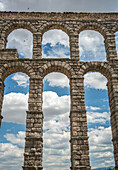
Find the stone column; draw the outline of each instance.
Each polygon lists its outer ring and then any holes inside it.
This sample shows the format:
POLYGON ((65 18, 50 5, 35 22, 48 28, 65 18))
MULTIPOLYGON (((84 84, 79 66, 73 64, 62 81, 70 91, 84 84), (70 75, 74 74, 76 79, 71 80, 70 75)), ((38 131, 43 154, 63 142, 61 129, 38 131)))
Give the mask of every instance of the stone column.
POLYGON ((42 58, 41 54, 42 48, 42 37, 41 33, 36 33, 34 34, 33 35, 33 59, 41 59, 42 58))
POLYGON ((107 34, 106 32, 105 44, 106 52, 107 56, 106 57, 108 61, 118 58, 117 57, 116 47, 115 36, 113 32, 108 32, 107 34))
POLYGON ((89 150, 88 139, 87 130, 88 132, 87 125, 86 112, 84 100, 84 87, 83 78, 72 78, 70 82, 71 88, 71 112, 70 116, 71 128, 71 149, 71 169, 74 170, 87 170, 91 169, 89 161, 89 150))
POLYGON ((79 43, 79 38, 78 33, 74 33, 76 34, 72 33, 74 34, 70 35, 70 58, 73 59, 79 60, 79 46, 78 41, 79 43))
POLYGON ((0 49, 2 49, 6 48, 7 40, 7 36, 6 38, 5 32, 1 31, 2 32, 0 36, 0 49))
POLYGON ((108 88, 109 102, 111 114, 111 122, 112 136, 113 140, 112 138, 114 148, 114 152, 115 166, 115 170, 118 170, 118 74, 117 77, 111 78, 112 79, 108 81, 108 88))
POLYGON ((26 135, 24 159, 24 163, 23 170, 39 170, 43 169, 42 166, 42 157, 43 139, 43 121, 42 104, 42 79, 31 79, 30 82, 29 100, 29 107, 27 112, 26 129, 26 135))
POLYGON ((0 128, 1 126, 1 122, 3 118, 3 116, 1 114, 3 101, 4 93, 4 83, 1 78, 0 83, 0 128))

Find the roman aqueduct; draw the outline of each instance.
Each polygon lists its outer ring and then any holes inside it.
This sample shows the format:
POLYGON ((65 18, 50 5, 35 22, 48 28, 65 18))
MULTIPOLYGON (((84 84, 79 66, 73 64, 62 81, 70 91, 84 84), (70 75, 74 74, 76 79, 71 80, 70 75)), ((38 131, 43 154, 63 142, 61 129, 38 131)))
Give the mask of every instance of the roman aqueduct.
MULTIPOLYGON (((115 42, 115 37, 114 33, 118 30, 118 13, 37 13, 33 12, 29 13, 21 12, 0 12, 0 109, 2 109, 2 104, 4 93, 4 81, 6 77, 13 73, 20 72, 26 73, 30 78, 30 84, 28 106, 26 125, 25 151, 24 154, 24 163, 23 170, 39 170, 43 169, 42 164, 43 133, 43 123, 42 100, 42 95, 43 79, 46 74, 53 72, 60 72, 65 74, 69 78, 70 82, 71 101, 70 122, 70 128, 71 134, 70 138, 71 150, 71 169, 74 170, 91 169, 89 159, 89 151, 87 131, 87 124, 85 104, 84 97, 84 80, 83 75, 89 71, 95 71, 99 72, 105 76, 108 80, 108 88, 109 102, 111 113, 111 122, 114 151, 115 165, 115 169, 118 170, 118 61, 115 42), (105 47, 106 51, 106 61, 101 62, 97 61, 89 61, 91 62, 80 61, 79 56, 78 37, 79 33, 84 30, 94 30, 99 32, 104 38, 105 47), (63 59, 47 59, 42 58, 41 50, 42 48, 42 37, 45 32, 52 29, 60 29, 67 33, 69 37, 70 47, 70 59, 67 58, 63 59), (16 49, 6 49, 7 38, 10 33, 14 30, 20 28, 26 29, 32 32, 33 36, 33 55, 32 59, 19 59, 18 54, 16 49)), ((3 118, 1 114, 0 121, 1 122, 3 118)))

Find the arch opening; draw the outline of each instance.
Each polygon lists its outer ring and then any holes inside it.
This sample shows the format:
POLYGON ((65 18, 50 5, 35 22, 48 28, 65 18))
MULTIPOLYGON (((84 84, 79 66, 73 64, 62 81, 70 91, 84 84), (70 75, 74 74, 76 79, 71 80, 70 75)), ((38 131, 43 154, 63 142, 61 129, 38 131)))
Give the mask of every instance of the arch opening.
POLYGON ((107 80, 101 73, 97 72, 89 72, 84 75, 85 100, 85 102, 87 113, 87 120, 88 128, 89 144, 90 160, 91 168, 93 169, 106 168, 113 168, 115 165, 113 151, 113 147, 111 130, 110 115, 109 100, 108 96, 107 85, 106 87, 107 80))
POLYGON ((69 169, 70 167, 70 146, 69 142, 70 138, 70 122, 69 118, 70 106, 70 93, 69 80, 64 74, 55 72, 53 72, 48 74, 44 77, 43 86, 43 107, 44 119, 44 123, 43 136, 44 134, 43 141, 44 143, 43 148, 43 168, 46 169, 56 169, 54 170, 63 169, 69 169))
POLYGON ((32 32, 28 31, 30 30, 24 29, 17 29, 13 31, 8 35, 7 40, 6 48, 10 48, 19 50, 18 51, 18 54, 19 58, 32 58, 33 54, 33 36, 32 32))
POLYGON ((104 43, 104 38, 99 32, 92 30, 85 30, 81 32, 80 31, 79 38, 79 43, 80 59, 82 61, 106 61, 106 53, 104 43))
POLYGON ((116 46, 117 56, 118 58, 118 30, 115 34, 115 40, 116 46))
POLYGON ((29 77, 25 74, 20 72, 16 72, 16 73, 10 75, 6 78, 4 82, 5 86, 4 91, 4 97, 2 111, 3 120, 2 120, 0 132, 1 137, 0 138, 0 156, 1 154, 0 161, 0 168, 3 169, 8 169, 12 170, 21 169, 22 165, 23 165, 24 155, 25 136, 26 126, 26 110, 28 110, 28 102, 29 82, 29 77))
POLYGON ((63 31, 59 29, 53 29, 48 31, 43 34, 42 43, 42 58, 70 58, 70 49, 69 36, 63 31))

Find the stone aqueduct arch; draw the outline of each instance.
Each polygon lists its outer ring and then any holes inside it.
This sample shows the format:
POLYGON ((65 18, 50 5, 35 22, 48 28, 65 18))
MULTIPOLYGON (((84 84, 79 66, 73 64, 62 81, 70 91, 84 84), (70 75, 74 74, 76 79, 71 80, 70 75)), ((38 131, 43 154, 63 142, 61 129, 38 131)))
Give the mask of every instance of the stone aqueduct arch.
MULTIPOLYGON (((49 73, 54 71, 64 73, 70 80, 71 101, 70 122, 71 140, 70 138, 71 148, 71 170, 87 170, 91 169, 89 159, 89 151, 87 131, 87 127, 86 112, 84 98, 84 81, 83 75, 89 71, 97 71, 103 74, 108 80, 108 87, 109 101, 111 112, 111 123, 113 140, 114 150, 115 165, 115 169, 118 170, 118 61, 115 43, 115 38, 114 34, 117 29, 118 31, 118 13, 47 13, 38 13, 30 12, 32 13, 18 12, 0 12, 0 32, 1 30, 0 37, 0 112, 2 108, 2 104, 4 93, 4 79, 9 75, 16 72, 23 72, 27 74, 30 78, 30 85, 27 116, 26 125, 25 152, 24 153, 24 163, 23 170, 39 170, 43 169, 42 164, 43 133, 43 124, 42 101, 42 97, 43 77, 49 73), (103 36, 105 40, 106 55, 107 62, 87 62, 79 61, 78 35, 82 30, 92 29, 100 32, 103 36), (42 59, 41 54, 42 37, 45 31, 49 30, 52 29, 61 29, 67 33, 69 37, 70 43, 70 49, 71 59, 42 59), (13 49, 6 49, 6 40, 9 33, 15 29, 19 28, 24 28, 30 30, 33 34, 33 59, 18 59, 17 50, 13 49)), ((0 124, 3 117, 0 114, 0 124)))

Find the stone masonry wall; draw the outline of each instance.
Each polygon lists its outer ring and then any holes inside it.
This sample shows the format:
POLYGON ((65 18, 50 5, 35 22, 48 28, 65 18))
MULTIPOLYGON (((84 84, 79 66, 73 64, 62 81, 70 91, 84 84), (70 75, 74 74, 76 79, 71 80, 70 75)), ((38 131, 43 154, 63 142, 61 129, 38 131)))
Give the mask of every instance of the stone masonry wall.
MULTIPOLYGON (((71 135, 70 139, 71 149, 71 170, 87 170, 91 169, 89 159, 89 147, 88 143, 86 111, 85 107, 84 94, 84 80, 83 75, 90 71, 95 71, 99 72, 105 76, 108 80, 108 87, 109 101, 111 112, 111 123, 113 140, 115 164, 115 169, 118 170, 118 61, 115 42, 115 37, 114 33, 118 30, 118 13, 37 13, 33 12, 29 13, 21 12, 0 12, 0 112, 2 108, 2 104, 4 93, 4 81, 7 76, 13 73, 18 72, 22 72, 27 74, 30 78, 30 82, 29 99, 28 103, 29 105, 27 113, 25 146, 23 170, 39 170, 43 169, 42 164, 43 133, 43 122, 42 101, 42 97, 43 79, 46 74, 53 72, 60 72, 66 74, 70 81, 71 100, 70 123, 71 129, 70 127, 71 135), (78 44, 79 38, 78 39, 79 33, 84 30, 93 30, 97 31, 102 34, 105 40, 106 57, 107 61, 105 62, 97 62, 93 61, 89 62, 84 62, 79 60, 79 48, 78 44), (51 29, 60 29, 64 31, 68 34, 70 43, 70 59, 43 59, 41 54, 42 44, 42 37, 44 33, 51 29), (23 28, 27 29, 33 33, 33 59, 18 59, 17 50, 11 49, 6 49, 7 38, 10 32, 19 28, 23 28)), ((3 117, 0 114, 0 124, 3 117)))

